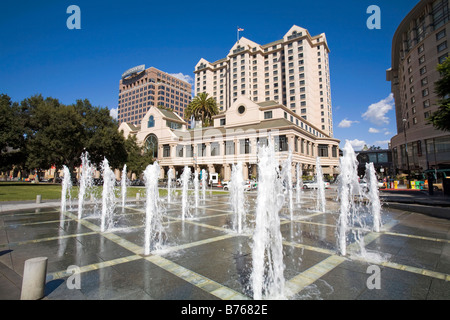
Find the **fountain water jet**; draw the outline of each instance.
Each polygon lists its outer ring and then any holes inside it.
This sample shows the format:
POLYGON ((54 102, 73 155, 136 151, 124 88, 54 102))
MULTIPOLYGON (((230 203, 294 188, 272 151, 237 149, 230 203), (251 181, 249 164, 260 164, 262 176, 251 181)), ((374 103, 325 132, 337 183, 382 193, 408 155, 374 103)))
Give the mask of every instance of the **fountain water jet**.
POLYGON ((303 182, 302 177, 303 176, 302 169, 302 165, 299 163, 297 163, 296 168, 296 175, 297 179, 296 184, 296 200, 299 205, 300 205, 301 201, 301 194, 303 186, 303 182))
POLYGON ((293 219, 293 208, 292 187, 292 152, 293 151, 289 150, 288 158, 283 162, 282 169, 282 175, 286 189, 287 196, 290 216, 291 222, 293 219))
POLYGON ((127 193, 127 166, 128 165, 124 164, 121 176, 121 187, 122 205, 122 210, 124 210, 126 201, 127 193))
POLYGON ((102 169, 103 182, 102 199, 102 203, 101 226, 101 232, 104 232, 113 226, 113 215, 115 207, 115 176, 114 172, 110 168, 108 160, 105 157, 101 165, 102 169))
POLYGON ((208 174, 206 170, 204 169, 203 168, 201 172, 202 178, 201 176, 202 182, 202 199, 205 200, 206 200, 206 187, 208 174))
POLYGON ((170 168, 167 173, 168 182, 167 183, 167 193, 168 191, 167 202, 170 203, 171 203, 172 195, 172 181, 174 177, 174 170, 171 168, 170 168))
POLYGON ((161 249, 162 245, 163 237, 162 212, 161 204, 158 187, 158 181, 160 170, 160 165, 156 162, 153 164, 148 166, 144 172, 144 179, 146 188, 145 221, 145 233, 144 254, 149 255, 151 251, 161 249))
POLYGON ((194 189, 195 207, 196 208, 198 208, 199 202, 199 183, 198 174, 197 170, 194 170, 194 189))
POLYGON ((69 202, 71 198, 71 190, 72 184, 70 172, 67 166, 64 165, 63 168, 62 192, 61 195, 61 211, 65 213, 66 209, 67 197, 69 197, 69 202))
POLYGON ((369 206, 373 219, 373 229, 376 233, 380 231, 381 223, 381 219, 380 215, 381 211, 381 204, 379 196, 378 181, 376 175, 376 171, 373 163, 366 163, 366 172, 365 179, 368 185, 368 189, 367 196, 369 200, 369 206))
POLYGON ((245 226, 246 213, 245 210, 244 182, 243 175, 243 165, 240 161, 237 165, 233 165, 231 175, 229 186, 230 194, 230 200, 233 213, 233 230, 240 234, 245 226))
MULTIPOLYGON (((360 197, 361 192, 359 185, 359 179, 357 174, 358 164, 355 153, 352 146, 349 141, 347 141, 343 150, 343 157, 340 158, 340 170, 341 172, 338 179, 339 182, 338 195, 340 203, 340 211, 337 230, 338 244, 338 250, 343 257, 347 254, 346 250, 347 244, 347 233, 350 227, 359 219, 358 214, 360 207, 355 201, 355 196, 360 197)), ((353 231, 355 236, 356 241, 359 241, 360 236, 359 231, 353 231)))
POLYGON ((258 154, 258 170, 259 176, 256 215, 255 228, 253 236, 252 249, 252 266, 251 281, 254 299, 259 300, 263 298, 276 299, 284 298, 284 289, 285 285, 282 238, 280 230, 280 223, 279 212, 284 203, 284 198, 281 181, 279 178, 279 166, 278 161, 275 156, 274 147, 269 136, 269 144, 260 148, 258 154))
POLYGON ((316 210, 324 213, 326 210, 325 188, 325 186, 323 177, 323 173, 320 159, 321 158, 317 157, 316 162, 316 179, 318 186, 317 191, 317 195, 316 210))
POLYGON ((82 162, 81 169, 80 185, 78 197, 78 219, 81 219, 82 215, 84 202, 86 195, 86 191, 92 191, 94 174, 95 170, 89 159, 89 155, 88 152, 84 152, 81 157, 82 162))
POLYGON ((183 172, 181 176, 182 186, 182 220, 183 220, 190 215, 188 195, 188 190, 190 177, 191 175, 191 171, 190 167, 185 166, 183 172))

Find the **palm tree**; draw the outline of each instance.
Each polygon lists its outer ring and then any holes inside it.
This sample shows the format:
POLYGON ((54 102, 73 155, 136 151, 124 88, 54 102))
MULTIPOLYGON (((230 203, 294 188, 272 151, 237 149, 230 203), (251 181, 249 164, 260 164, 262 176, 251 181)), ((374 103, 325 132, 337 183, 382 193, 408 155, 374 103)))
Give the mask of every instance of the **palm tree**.
POLYGON ((191 102, 187 107, 185 111, 185 119, 188 120, 193 116, 196 121, 202 120, 203 126, 209 126, 211 122, 213 116, 219 114, 219 109, 215 100, 213 97, 209 97, 207 93, 199 93, 191 102))

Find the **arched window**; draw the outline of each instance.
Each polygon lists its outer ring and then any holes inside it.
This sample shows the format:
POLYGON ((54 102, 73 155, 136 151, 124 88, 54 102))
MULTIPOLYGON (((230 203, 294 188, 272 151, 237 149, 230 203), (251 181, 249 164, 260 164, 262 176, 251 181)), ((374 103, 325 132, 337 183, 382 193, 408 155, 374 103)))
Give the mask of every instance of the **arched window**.
POLYGON ((158 155, 158 139, 154 134, 150 134, 145 140, 145 148, 147 152, 151 154, 153 159, 157 159, 158 155))
POLYGON ((155 123, 153 115, 152 114, 149 118, 148 123, 148 128, 151 128, 155 126, 155 123))

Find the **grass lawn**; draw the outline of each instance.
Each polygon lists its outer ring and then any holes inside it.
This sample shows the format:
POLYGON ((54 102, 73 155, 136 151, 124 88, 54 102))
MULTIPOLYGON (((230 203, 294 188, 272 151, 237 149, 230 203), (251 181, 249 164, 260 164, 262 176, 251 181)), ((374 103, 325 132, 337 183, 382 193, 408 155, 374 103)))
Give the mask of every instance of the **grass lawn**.
MULTIPOLYGON (((36 184, 27 182, 0 182, 0 201, 13 201, 36 200, 36 195, 41 195, 42 201, 49 200, 56 200, 61 199, 61 192, 62 188, 60 184, 54 184, 40 183, 36 184)), ((145 187, 127 187, 127 197, 132 198, 136 198, 136 194, 140 193, 142 200, 145 196, 145 187)), ((71 197, 74 199, 78 197, 78 186, 71 187, 71 197)), ((167 189, 159 189, 160 196, 167 196, 167 189)), ((101 196, 102 187, 101 186, 96 189, 97 198, 101 196)), ((213 191, 213 194, 222 193, 224 191, 213 191)), ((118 187, 117 196, 120 197, 120 187, 118 187)), ((177 190, 178 193, 182 191, 177 190)))

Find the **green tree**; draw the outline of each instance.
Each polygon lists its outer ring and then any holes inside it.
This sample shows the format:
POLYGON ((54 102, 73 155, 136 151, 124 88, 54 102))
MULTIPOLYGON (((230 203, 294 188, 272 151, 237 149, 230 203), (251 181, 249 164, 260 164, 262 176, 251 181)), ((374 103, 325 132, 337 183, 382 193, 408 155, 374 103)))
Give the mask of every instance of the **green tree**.
POLYGON ((53 165, 60 169, 64 164, 71 170, 81 163, 81 155, 85 150, 89 153, 91 161, 98 165, 106 157, 112 167, 119 168, 125 163, 127 155, 125 148, 125 140, 122 134, 117 130, 118 126, 117 121, 110 116, 108 108, 93 107, 88 100, 77 100, 75 104, 69 105, 63 105, 55 98, 44 98, 40 95, 23 100, 21 104, 27 119, 26 125, 27 129, 26 140, 27 163, 28 168, 48 169, 53 165))
POLYGON ((435 112, 428 118, 428 122, 433 125, 436 129, 444 131, 450 131, 450 57, 447 57, 443 63, 438 65, 437 68, 441 76, 441 79, 435 82, 435 91, 439 98, 438 105, 439 103, 439 109, 435 112))
POLYGON ((22 151, 25 141, 25 130, 24 123, 19 104, 11 101, 10 97, 4 94, 0 94, 0 171, 4 171, 12 169, 13 165, 20 167, 23 167, 25 156, 24 152, 22 151))
POLYGON ((150 153, 146 152, 145 148, 141 146, 137 143, 137 139, 135 135, 129 135, 125 142, 125 147, 128 155, 127 160, 127 171, 131 173, 135 173, 139 177, 148 165, 153 163, 153 159, 150 153))
POLYGON ((219 109, 216 102, 214 98, 209 96, 207 93, 200 93, 195 97, 187 107, 185 111, 185 120, 189 120, 193 116, 196 121, 202 120, 203 126, 208 126, 211 124, 213 116, 219 114, 219 109))

